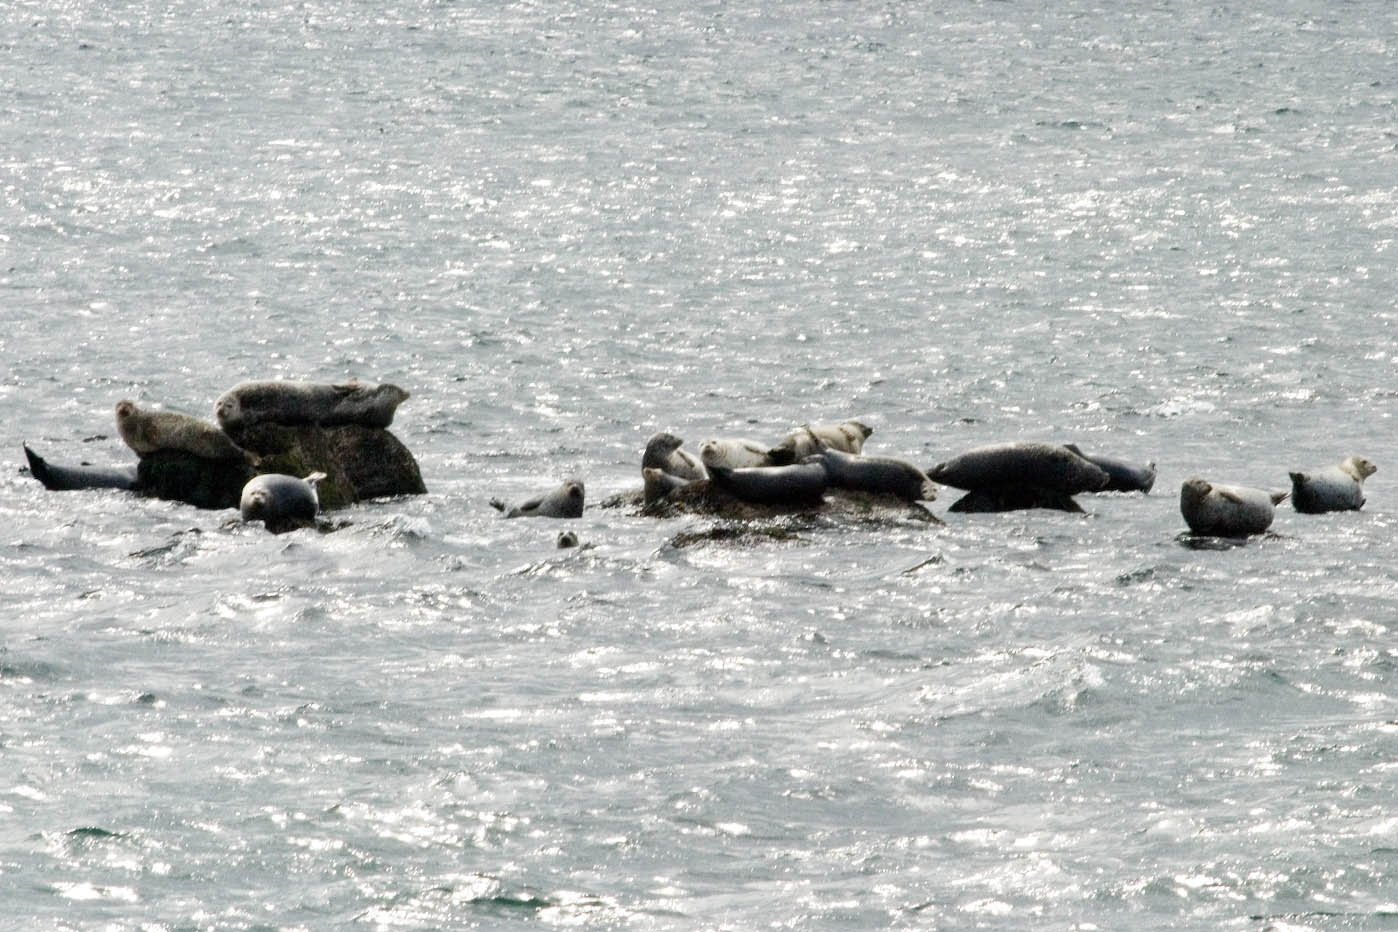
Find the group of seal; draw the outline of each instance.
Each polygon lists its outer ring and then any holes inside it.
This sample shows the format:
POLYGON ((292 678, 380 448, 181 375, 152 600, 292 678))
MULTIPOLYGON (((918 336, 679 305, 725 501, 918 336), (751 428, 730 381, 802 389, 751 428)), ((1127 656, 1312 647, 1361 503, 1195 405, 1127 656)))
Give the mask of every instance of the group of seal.
POLYGON ((1181 485, 1180 510, 1192 532, 1199 535, 1225 537, 1244 537, 1267 532, 1274 519, 1276 506, 1290 497, 1296 512, 1312 514, 1361 509, 1365 501, 1362 482, 1377 471, 1377 466, 1364 457, 1350 456, 1338 464, 1309 473, 1296 471, 1288 473, 1293 487, 1288 490, 1272 490, 1215 482, 1192 476, 1181 485))

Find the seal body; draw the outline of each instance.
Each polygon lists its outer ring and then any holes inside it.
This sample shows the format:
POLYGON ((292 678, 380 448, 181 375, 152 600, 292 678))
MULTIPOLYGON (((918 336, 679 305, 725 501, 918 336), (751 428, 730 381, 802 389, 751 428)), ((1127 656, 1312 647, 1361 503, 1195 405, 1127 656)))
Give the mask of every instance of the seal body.
POLYGON ((131 400, 121 400, 115 407, 116 424, 123 441, 139 455, 144 456, 160 450, 182 451, 205 459, 217 461, 234 460, 247 462, 253 459, 252 455, 238 446, 224 433, 215 426, 196 417, 171 411, 139 409, 131 400))
POLYGON ((1153 485, 1157 472, 1155 463, 1151 461, 1140 464, 1104 455, 1084 453, 1076 445, 1068 444, 1066 448, 1082 457, 1106 472, 1109 478, 1108 484, 1100 491, 1117 492, 1149 492, 1153 485))
POLYGON ((1271 526, 1275 513, 1275 505, 1284 500, 1290 493, 1285 491, 1276 492, 1250 487, 1212 483, 1202 478, 1192 477, 1181 485, 1180 510, 1191 531, 1197 534, 1224 537, 1242 537, 1265 532, 1271 526))
POLYGON ((794 465, 749 467, 734 469, 719 465, 708 466, 712 485, 742 501, 754 504, 781 506, 801 506, 817 504, 822 500, 828 481, 825 468, 820 463, 803 463, 794 465))
POLYGON ((642 460, 642 471, 651 468, 659 469, 668 474, 686 480, 697 480, 706 478, 707 474, 703 465, 697 457, 681 448, 683 440, 673 434, 663 432, 654 434, 648 439, 642 460))
POLYGON ((23 447, 31 474, 49 490, 73 490, 103 488, 111 488, 132 491, 139 487, 137 466, 103 467, 81 464, 74 466, 64 466, 47 462, 25 444, 23 447))
POLYGON ((643 504, 648 506, 667 497, 671 492, 688 485, 693 481, 700 481, 686 479, 652 466, 641 469, 644 481, 643 504))
POLYGON ((557 487, 544 495, 530 499, 516 506, 511 507, 498 500, 492 500, 491 505, 504 513, 506 518, 525 517, 577 518, 583 514, 584 500, 584 483, 580 480, 571 478, 566 480, 557 487))
POLYGON ((396 385, 358 382, 328 383, 270 380, 240 382, 219 397, 215 404, 215 418, 223 429, 244 428, 267 422, 291 426, 302 425, 333 426, 356 425, 375 428, 386 428, 391 424, 397 407, 410 395, 396 385))
POLYGON ((826 471, 828 485, 842 489, 892 495, 908 501, 936 500, 935 486, 925 473, 909 462, 889 457, 868 457, 831 449, 826 449, 801 459, 801 463, 817 463, 826 471))
POLYGON ((1064 445, 1035 442, 1014 442, 977 447, 931 468, 926 473, 933 481, 969 491, 1000 489, 1007 487, 1027 487, 1069 494, 1102 491, 1109 485, 1110 478, 1107 472, 1064 445))
POLYGON ((320 508, 315 484, 327 477, 324 472, 313 472, 303 479, 284 474, 270 473, 257 476, 247 482, 242 491, 239 506, 244 521, 262 520, 268 529, 277 532, 313 523, 320 508))
POLYGON ((865 441, 874 430, 856 419, 841 422, 805 425, 787 434, 782 441, 768 451, 769 460, 775 465, 783 465, 795 462, 826 449, 830 449, 853 454, 860 454, 865 441))
POLYGON ((1289 472, 1292 483, 1291 501, 1296 511, 1306 513, 1320 513, 1343 510, 1358 510, 1364 505, 1363 481, 1378 470, 1371 461, 1361 457, 1349 457, 1337 465, 1309 473, 1289 472))
POLYGON ((744 438, 710 438, 702 441, 700 445, 700 458, 706 469, 711 471, 713 467, 736 469, 773 465, 769 453, 770 447, 744 438))

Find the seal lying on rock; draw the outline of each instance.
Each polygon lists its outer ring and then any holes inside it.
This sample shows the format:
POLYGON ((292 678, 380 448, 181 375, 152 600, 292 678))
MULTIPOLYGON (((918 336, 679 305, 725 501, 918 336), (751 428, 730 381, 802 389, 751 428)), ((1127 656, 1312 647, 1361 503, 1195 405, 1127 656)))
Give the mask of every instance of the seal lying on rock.
POLYGON ((907 501, 936 500, 936 487, 925 474, 911 463, 891 457, 869 457, 848 453, 833 449, 826 449, 801 459, 801 464, 816 463, 824 468, 829 486, 850 490, 892 495, 907 501))
POLYGON ((1276 492, 1242 486, 1211 483, 1204 479, 1193 476, 1181 485, 1180 510, 1191 531, 1197 534, 1224 537, 1241 537, 1265 532, 1274 520, 1275 507, 1291 493, 1284 491, 1276 492))
POLYGON ((1103 470, 1108 474, 1109 482, 1101 491, 1112 492, 1149 492, 1153 485, 1157 472, 1155 463, 1151 461, 1141 464, 1134 463, 1108 456, 1084 453, 1075 445, 1067 443, 1066 448, 1082 457, 1103 470))
POLYGON ((659 469, 673 476, 688 480, 697 480, 707 478, 707 473, 699 459, 681 448, 683 441, 673 434, 662 432, 654 434, 648 439, 641 463, 643 472, 649 468, 659 469))
POLYGON ((1296 472, 1289 473, 1292 483, 1291 500, 1296 511, 1306 513, 1319 513, 1341 510, 1358 510, 1365 502, 1362 485, 1364 480, 1377 471, 1377 467, 1370 461, 1362 457, 1349 457, 1337 465, 1310 473, 1296 472))
POLYGON ((755 441, 742 438, 707 438, 700 443, 700 457, 706 469, 710 470, 714 467, 733 469, 767 466, 773 465, 768 452, 770 448, 755 441))
POLYGON ((242 490, 239 507, 243 521, 262 520, 267 529, 277 533, 313 523, 320 507, 315 484, 327 477, 324 472, 314 472, 302 479, 289 475, 273 473, 260 475, 248 481, 242 490))
POLYGON ((860 454, 865 440, 872 434, 873 429, 856 420, 842 422, 805 425, 791 432, 777 445, 769 449, 768 458, 773 465, 787 465, 827 448, 853 454, 860 454))
POLYGON ((756 504, 789 507, 806 506, 820 503, 828 483, 826 468, 819 463, 802 463, 785 466, 768 466, 733 469, 722 466, 709 465, 710 481, 714 487, 742 501, 756 504))
POLYGON ((410 394, 395 385, 353 381, 333 384, 282 380, 259 380, 239 383, 219 397, 215 404, 215 417, 223 429, 244 428, 267 422, 285 425, 317 425, 322 427, 353 425, 386 429, 392 422, 397 408, 410 394))
POLYGON ((133 491, 138 488, 138 470, 137 466, 102 467, 85 464, 66 466, 51 464, 34 452, 25 443, 23 447, 31 474, 49 490, 72 490, 102 488, 110 488, 133 491))
POLYGON ((529 500, 512 507, 497 499, 492 499, 490 504, 508 518, 536 516, 558 518, 580 518, 583 512, 584 502, 584 485, 581 480, 569 478, 549 493, 529 500))
POLYGON ((653 467, 642 468, 642 474, 644 482, 643 503, 648 506, 667 497, 672 492, 688 485, 693 481, 702 481, 685 479, 661 469, 653 467))
POLYGON ((121 438, 138 455, 143 456, 163 450, 183 451, 208 460, 251 462, 256 458, 235 444, 230 438, 215 426, 195 417, 171 411, 139 409, 131 400, 121 400, 115 406, 116 425, 121 438))
POLYGON ((1064 445, 1036 442, 1014 442, 977 447, 931 468, 926 473, 933 481, 969 491, 1023 486, 1071 494, 1104 490, 1110 482, 1109 473, 1064 445))

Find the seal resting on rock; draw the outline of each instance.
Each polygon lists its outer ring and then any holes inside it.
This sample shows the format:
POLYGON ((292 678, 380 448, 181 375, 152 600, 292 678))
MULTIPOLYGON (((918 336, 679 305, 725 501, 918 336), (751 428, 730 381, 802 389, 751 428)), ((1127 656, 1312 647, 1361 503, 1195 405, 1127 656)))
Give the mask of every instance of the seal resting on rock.
POLYGON ((1354 456, 1346 459, 1337 465, 1309 473, 1289 472, 1292 483, 1291 501, 1296 511, 1306 513, 1320 513, 1342 510, 1359 510, 1365 502, 1362 485, 1364 480, 1377 471, 1377 467, 1366 458, 1354 456))
POLYGON ((581 480, 570 478, 548 493, 512 507, 497 499, 492 499, 490 504, 508 518, 536 516, 558 518, 580 518, 583 512, 584 502, 584 485, 581 480))
POLYGON ((139 409, 131 400, 121 400, 115 406, 116 427, 123 441, 141 457, 163 450, 182 451, 211 461, 236 461, 251 462, 256 458, 235 444, 229 437, 215 426, 196 417, 171 411, 139 409))
POLYGON ((700 458, 705 468, 710 470, 714 467, 733 469, 767 466, 773 465, 769 453, 770 447, 745 438, 707 438, 700 443, 700 458))
POLYGON ((1151 461, 1141 464, 1134 463, 1108 456, 1085 453, 1074 444, 1066 444, 1066 448, 1082 457, 1106 472, 1110 482, 1100 491, 1113 492, 1149 492, 1153 485, 1157 472, 1155 463, 1151 461))
POLYGON ((137 466, 102 467, 85 464, 74 466, 64 466, 49 463, 24 444, 23 448, 32 476, 50 490, 72 490, 102 488, 110 488, 133 491, 139 487, 137 466))
POLYGON ((659 469, 673 476, 688 480, 697 480, 707 478, 707 473, 699 459, 681 448, 683 441, 674 435, 666 432, 660 432, 653 435, 648 439, 641 463, 643 472, 649 468, 659 469))
POLYGON ((702 481, 685 479, 661 469, 653 467, 642 468, 642 474, 644 482, 643 503, 648 506, 667 497, 671 492, 688 485, 693 481, 702 481))
POLYGON ((785 466, 764 466, 733 469, 719 465, 709 465, 711 485, 742 501, 762 505, 791 506, 806 506, 820 503, 828 483, 825 467, 818 463, 803 463, 785 466))
POLYGON ((248 481, 242 490, 239 506, 244 521, 262 520, 269 531, 280 532, 313 523, 319 510, 319 501, 315 484, 327 477, 324 472, 313 472, 302 479, 290 475, 274 473, 260 475, 248 481))
POLYGON ((299 425, 335 426, 354 425, 385 429, 392 423, 396 409, 410 394, 404 390, 388 383, 377 384, 354 381, 333 384, 285 380, 258 380, 239 383, 218 398, 214 407, 216 420, 226 430, 237 428, 243 429, 266 422, 292 426, 299 425))
POLYGON ((1291 493, 1284 491, 1270 491, 1258 488, 1212 483, 1202 478, 1192 477, 1181 485, 1180 510, 1191 531, 1201 535, 1224 537, 1242 537, 1265 532, 1274 520, 1275 507, 1291 493))
POLYGON ((856 419, 841 422, 805 425, 791 432, 777 445, 769 449, 768 456, 772 465, 787 465, 827 448, 852 454, 860 454, 865 441, 874 430, 856 419))
POLYGON ((910 463, 891 457, 867 457, 830 448, 802 458, 801 464, 817 463, 826 471, 828 485, 842 489, 892 495, 907 501, 936 500, 936 488, 926 474, 910 463))
POLYGON ((931 468, 926 473, 933 481, 969 491, 1018 487, 1028 487, 1068 494, 1103 491, 1111 481, 1108 473, 1073 450, 1063 445, 1038 442, 1012 442, 977 447, 931 468))

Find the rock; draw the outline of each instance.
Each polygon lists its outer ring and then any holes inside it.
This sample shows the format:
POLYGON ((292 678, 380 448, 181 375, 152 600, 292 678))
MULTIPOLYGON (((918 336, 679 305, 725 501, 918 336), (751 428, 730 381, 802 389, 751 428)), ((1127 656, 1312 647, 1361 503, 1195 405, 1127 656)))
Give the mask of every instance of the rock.
POLYGON ((313 472, 325 472, 327 477, 319 483, 318 493, 322 510, 334 510, 366 499, 407 494, 424 494, 426 489, 416 460, 404 445, 387 429, 350 425, 334 427, 292 426, 265 423, 230 433, 236 443, 258 455, 257 473, 282 473, 302 477, 313 472))
POLYGON ((904 501, 894 496, 829 488, 820 503, 805 505, 762 505, 745 502, 712 485, 709 480, 698 480, 671 492, 663 498, 646 506, 642 490, 614 495, 600 503, 602 508, 627 508, 639 515, 668 518, 687 516, 704 516, 736 521, 766 521, 796 515, 856 521, 894 522, 909 520, 933 524, 944 523, 923 505, 904 501))

